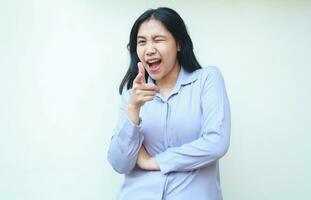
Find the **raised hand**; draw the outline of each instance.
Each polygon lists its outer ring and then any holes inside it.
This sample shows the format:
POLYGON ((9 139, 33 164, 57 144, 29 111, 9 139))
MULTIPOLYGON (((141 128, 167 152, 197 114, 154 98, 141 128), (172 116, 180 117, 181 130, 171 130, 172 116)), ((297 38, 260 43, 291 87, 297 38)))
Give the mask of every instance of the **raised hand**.
POLYGON ((139 122, 139 113, 141 106, 143 106, 145 102, 153 100, 156 94, 159 90, 159 88, 154 84, 150 84, 146 83, 145 78, 145 69, 142 63, 140 61, 138 64, 139 73, 138 74, 133 81, 132 93, 129 101, 126 107, 126 111, 131 120, 136 124, 140 123, 139 122))

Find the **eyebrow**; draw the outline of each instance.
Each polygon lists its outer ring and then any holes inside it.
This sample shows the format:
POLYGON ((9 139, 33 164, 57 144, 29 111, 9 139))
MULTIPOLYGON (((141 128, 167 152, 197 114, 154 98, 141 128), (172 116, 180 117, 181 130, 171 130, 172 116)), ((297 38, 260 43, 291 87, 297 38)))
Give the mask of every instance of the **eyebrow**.
POLYGON ((145 37, 143 36, 137 36, 137 39, 145 39, 145 37))
POLYGON ((158 37, 162 38, 165 38, 167 36, 163 35, 157 35, 153 38, 160 38, 158 37))
MULTIPOLYGON (((161 38, 165 38, 167 36, 163 35, 156 35, 152 38, 159 38, 160 37, 161 38)), ((137 39, 146 39, 146 37, 139 35, 138 34, 137 39)))

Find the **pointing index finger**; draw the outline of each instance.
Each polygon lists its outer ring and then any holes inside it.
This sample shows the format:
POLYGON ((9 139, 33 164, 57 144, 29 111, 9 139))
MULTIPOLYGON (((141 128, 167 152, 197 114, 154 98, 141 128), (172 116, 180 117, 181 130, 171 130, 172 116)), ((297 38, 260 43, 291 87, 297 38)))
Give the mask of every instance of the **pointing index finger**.
POLYGON ((145 79, 145 69, 142 63, 140 62, 138 62, 137 66, 138 64, 138 70, 141 75, 142 75, 141 80, 144 84, 146 82, 145 79))

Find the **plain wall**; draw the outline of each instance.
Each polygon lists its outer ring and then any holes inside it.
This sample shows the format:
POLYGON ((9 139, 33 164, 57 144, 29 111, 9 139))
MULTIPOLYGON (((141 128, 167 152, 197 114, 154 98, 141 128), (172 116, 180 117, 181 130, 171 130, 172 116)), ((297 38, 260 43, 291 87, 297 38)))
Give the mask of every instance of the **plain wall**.
POLYGON ((301 1, 146 1, 52 0, 28 0, 0 0, 0 200, 93 200, 114 199, 123 179, 123 175, 115 173, 107 161, 107 150, 116 121, 119 101, 118 86, 128 66, 129 56, 126 47, 131 26, 137 17, 146 9, 167 6, 174 8, 183 17, 193 41, 197 58, 203 66, 216 65, 220 68, 224 76, 232 110, 232 131, 230 150, 220 162, 221 180, 224 198, 230 200, 305 200, 310 198, 310 163, 311 85, 310 77, 311 67, 311 1, 301 1))

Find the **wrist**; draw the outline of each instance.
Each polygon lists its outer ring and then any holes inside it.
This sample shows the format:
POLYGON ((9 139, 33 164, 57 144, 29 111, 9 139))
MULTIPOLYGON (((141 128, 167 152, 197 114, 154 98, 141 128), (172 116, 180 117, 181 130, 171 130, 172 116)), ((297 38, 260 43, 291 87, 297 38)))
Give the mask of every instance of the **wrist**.
POLYGON ((140 120, 139 117, 140 107, 138 107, 130 103, 128 104, 127 105, 125 109, 125 111, 131 120, 134 124, 138 125, 140 120))
POLYGON ((160 168, 157 162, 155 157, 149 157, 147 160, 149 170, 153 170, 156 171, 160 170, 160 168))
POLYGON ((133 103, 129 102, 126 107, 126 109, 128 112, 139 113, 141 106, 137 105, 133 103))

